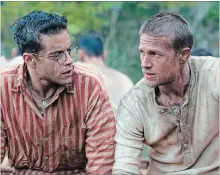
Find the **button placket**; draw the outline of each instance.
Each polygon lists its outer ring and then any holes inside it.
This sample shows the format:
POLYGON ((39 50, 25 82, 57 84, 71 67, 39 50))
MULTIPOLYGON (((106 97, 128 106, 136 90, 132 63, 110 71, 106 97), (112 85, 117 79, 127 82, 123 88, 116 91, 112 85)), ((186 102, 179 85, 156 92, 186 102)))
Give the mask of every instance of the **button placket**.
POLYGON ((48 141, 48 137, 44 137, 43 139, 44 141, 48 141))
POLYGON ((179 137, 182 143, 183 138, 183 134, 181 133, 179 133, 179 137))
POLYGON ((185 150, 187 151, 184 151, 183 156, 185 166, 186 165, 188 165, 192 164, 193 161, 192 158, 191 152, 189 150, 185 150))
POLYGON ((42 104, 46 106, 47 102, 46 104, 46 101, 41 102, 44 103, 42 104))
POLYGON ((163 107, 160 111, 162 114, 168 111, 168 109, 164 108, 163 107))
POLYGON ((188 127, 186 121, 187 123, 187 103, 185 106, 184 104, 182 108, 181 106, 181 116, 179 126, 181 133, 179 136, 180 140, 182 140, 181 144, 182 146, 182 150, 184 151, 189 150, 189 142, 191 138, 190 135, 190 128, 188 127))
POLYGON ((50 158, 48 156, 44 156, 44 160, 48 160, 50 158))
POLYGON ((42 138, 41 139, 42 145, 45 147, 46 142, 50 139, 46 136, 42 138))

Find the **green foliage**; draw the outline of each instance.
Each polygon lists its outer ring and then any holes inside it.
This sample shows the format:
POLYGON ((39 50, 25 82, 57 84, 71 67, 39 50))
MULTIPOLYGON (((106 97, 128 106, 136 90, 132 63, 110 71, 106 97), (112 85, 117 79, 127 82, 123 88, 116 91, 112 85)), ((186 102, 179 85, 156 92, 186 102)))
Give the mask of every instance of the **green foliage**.
POLYGON ((130 76, 135 84, 142 76, 140 64, 139 54, 137 50, 139 42, 139 34, 138 34, 141 24, 151 16, 163 11, 175 12, 183 16, 190 24, 194 33, 194 47, 203 47, 209 49, 215 57, 219 55, 219 1, 214 2, 210 1, 205 2, 193 1, 168 1, 155 2, 151 1, 147 2, 141 1, 136 2, 132 1, 127 2, 125 1, 117 2, 87 1, 83 2, 79 1, 30 1, 32 2, 25 1, 9 2, 3 1, 1 8, 1 33, 2 45, 6 56, 10 58, 11 49, 16 46, 13 40, 13 34, 11 26, 16 19, 34 10, 43 10, 49 12, 54 12, 66 16, 69 24, 68 29, 74 41, 77 42, 80 36, 91 30, 96 31, 102 35, 105 40, 105 45, 108 55, 106 62, 109 66, 119 70, 130 76))
POLYGON ((53 2, 49 1, 41 2, 38 1, 34 2, 30 2, 26 1, 24 2, 3 2, 2 8, 2 19, 1 23, 2 37, 3 47, 5 51, 7 57, 10 57, 10 50, 17 45, 14 43, 12 35, 13 37, 12 25, 16 19, 29 13, 35 10, 43 10, 47 12, 54 12, 67 17, 69 25, 68 26, 68 30, 73 37, 78 34, 79 34, 83 31, 90 30, 99 30, 103 26, 107 25, 107 20, 103 19, 101 14, 113 5, 111 4, 101 4, 95 5, 96 2, 67 2, 59 1, 53 2))

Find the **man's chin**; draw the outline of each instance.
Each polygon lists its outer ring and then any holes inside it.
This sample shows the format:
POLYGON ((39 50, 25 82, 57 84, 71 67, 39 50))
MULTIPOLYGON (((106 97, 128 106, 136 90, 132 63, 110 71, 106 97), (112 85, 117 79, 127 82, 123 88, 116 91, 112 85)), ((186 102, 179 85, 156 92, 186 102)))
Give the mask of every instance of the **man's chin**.
POLYGON ((153 88, 157 87, 158 85, 156 83, 149 81, 145 78, 145 81, 148 87, 153 88))
POLYGON ((58 83, 63 86, 69 85, 72 84, 72 79, 69 80, 61 81, 58 83))

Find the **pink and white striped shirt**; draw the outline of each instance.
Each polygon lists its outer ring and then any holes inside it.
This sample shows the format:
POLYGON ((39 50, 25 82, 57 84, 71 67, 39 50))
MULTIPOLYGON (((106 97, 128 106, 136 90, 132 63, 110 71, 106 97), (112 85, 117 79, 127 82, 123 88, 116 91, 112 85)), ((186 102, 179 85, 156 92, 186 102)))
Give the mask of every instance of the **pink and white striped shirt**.
POLYGON ((43 115, 40 112, 32 98, 30 92, 27 88, 27 84, 26 80, 27 74, 27 69, 25 64, 10 67, 4 70, 1 74, 1 163, 5 155, 6 149, 8 149, 8 154, 10 165, 15 168, 16 174, 68 174, 79 173, 100 174, 107 174, 111 173, 114 160, 115 143, 114 139, 115 131, 115 120, 106 90, 103 86, 103 81, 99 74, 85 67, 74 64, 73 82, 72 86, 64 87, 60 87, 48 102, 42 102, 47 106, 43 115))

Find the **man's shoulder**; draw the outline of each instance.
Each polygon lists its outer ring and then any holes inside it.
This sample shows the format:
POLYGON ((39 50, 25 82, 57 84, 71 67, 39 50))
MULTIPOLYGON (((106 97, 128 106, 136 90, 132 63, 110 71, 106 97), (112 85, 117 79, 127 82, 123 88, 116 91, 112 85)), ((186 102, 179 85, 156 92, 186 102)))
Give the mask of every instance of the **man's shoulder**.
POLYGON ((191 56, 190 59, 190 64, 194 70, 194 71, 199 72, 207 70, 210 70, 208 71, 215 69, 220 66, 219 65, 220 59, 218 58, 213 57, 209 56, 191 56))
POLYGON ((192 74, 195 80, 193 81, 198 83, 200 88, 203 89, 202 93, 207 92, 211 92, 215 94, 219 95, 219 88, 220 70, 220 59, 218 58, 208 56, 210 57, 205 56, 207 57, 193 57, 190 62, 192 74))
POLYGON ((145 81, 145 78, 143 78, 135 84, 129 91, 122 99, 123 100, 133 101, 134 103, 138 101, 140 101, 146 97, 146 98, 151 95, 154 91, 154 88, 152 88, 148 87, 145 81))
POLYGON ((8 84, 8 83, 13 85, 14 84, 16 79, 18 75, 19 69, 21 65, 12 65, 14 66, 4 67, 1 71, 0 89, 1 88, 6 87, 4 86, 2 85, 4 84, 8 84))
POLYGON ((7 65, 10 66, 21 64, 23 64, 24 63, 23 56, 19 55, 21 56, 17 56, 13 58, 9 61, 8 61, 7 65))
POLYGON ((21 65, 13 65, 5 67, 1 70, 1 78, 6 77, 12 76, 16 76, 18 73, 18 71, 21 65))
POLYGON ((205 61, 203 68, 209 70, 214 70, 219 69, 220 59, 218 58, 213 57, 209 57, 206 59, 206 63, 205 61))

